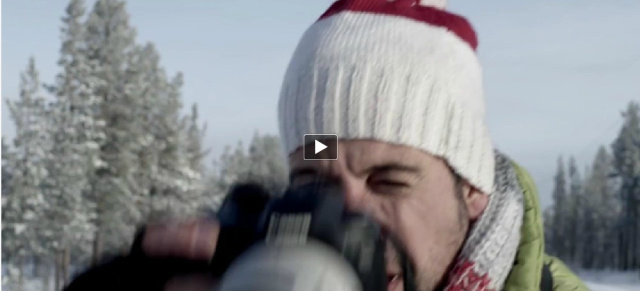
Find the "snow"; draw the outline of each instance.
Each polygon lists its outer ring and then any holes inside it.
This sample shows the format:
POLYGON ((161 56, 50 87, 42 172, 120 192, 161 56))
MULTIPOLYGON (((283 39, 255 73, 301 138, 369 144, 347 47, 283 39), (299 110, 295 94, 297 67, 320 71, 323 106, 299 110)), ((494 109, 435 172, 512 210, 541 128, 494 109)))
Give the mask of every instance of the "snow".
POLYGON ((588 283, 587 286, 591 289, 589 290, 598 291, 625 291, 636 290, 640 290, 638 286, 618 286, 608 285, 596 283, 588 283))
POLYGON ((579 271, 578 276, 583 279, 589 288, 594 291, 640 291, 640 271, 628 272, 600 271, 579 271))
MULTIPOLYGON (((41 280, 25 280, 25 285, 23 290, 26 291, 41 291, 44 289, 41 280)), ((3 284, 2 289, 4 291, 8 291, 19 290, 16 286, 8 284, 3 284)), ((53 288, 50 289, 53 290, 53 288)))

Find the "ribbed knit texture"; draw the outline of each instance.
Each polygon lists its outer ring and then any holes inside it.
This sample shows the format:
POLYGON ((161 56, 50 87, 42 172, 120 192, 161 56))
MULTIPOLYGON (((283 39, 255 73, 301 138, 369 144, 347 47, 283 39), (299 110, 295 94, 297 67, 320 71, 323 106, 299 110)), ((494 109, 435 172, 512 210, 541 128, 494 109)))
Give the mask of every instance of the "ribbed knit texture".
POLYGON ((453 278, 445 290, 501 290, 513 265, 520 240, 520 231, 523 223, 524 207, 524 194, 509 158, 495 151, 496 167, 495 183, 496 189, 490 197, 489 203, 482 215, 474 224, 457 260, 458 264, 469 262, 473 263, 473 271, 478 277, 486 276, 488 284, 485 288, 471 289, 462 288, 457 289, 453 286, 460 286, 462 280, 468 279, 469 275, 451 274, 453 278))
POLYGON ((414 147, 443 158, 462 176, 485 193, 493 193, 494 165, 493 148, 485 122, 483 89, 481 68, 475 52, 468 44, 447 29, 396 16, 346 11, 319 20, 306 31, 293 56, 284 79, 279 104, 279 121, 281 137, 288 155, 303 145, 303 134, 338 134, 340 139, 371 139, 414 147))

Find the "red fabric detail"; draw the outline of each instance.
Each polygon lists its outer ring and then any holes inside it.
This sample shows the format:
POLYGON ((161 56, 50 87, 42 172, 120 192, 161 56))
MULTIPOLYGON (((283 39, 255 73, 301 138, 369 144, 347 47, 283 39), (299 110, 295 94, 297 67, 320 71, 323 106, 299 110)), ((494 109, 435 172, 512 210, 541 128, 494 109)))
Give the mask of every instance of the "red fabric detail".
POLYGON ((338 0, 321 16, 319 20, 327 18, 338 13, 346 11, 368 13, 398 16, 407 18, 432 25, 445 28, 454 33, 476 50, 478 45, 478 41, 477 36, 471 24, 463 17, 443 10, 428 6, 423 6, 416 4, 418 0, 397 0, 393 1, 385 0, 338 0))
POLYGON ((471 261, 464 261, 457 264, 455 268, 451 271, 448 284, 444 291, 496 291, 488 288, 490 281, 488 274, 481 275, 476 272, 474 268, 475 263, 471 261))

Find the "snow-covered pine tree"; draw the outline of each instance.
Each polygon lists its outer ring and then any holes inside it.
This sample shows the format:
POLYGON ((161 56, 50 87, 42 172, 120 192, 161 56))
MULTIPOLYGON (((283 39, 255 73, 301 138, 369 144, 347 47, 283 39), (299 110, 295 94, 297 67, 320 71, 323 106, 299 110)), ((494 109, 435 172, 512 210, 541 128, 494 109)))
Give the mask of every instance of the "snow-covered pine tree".
POLYGON ((288 183, 288 173, 283 150, 280 145, 280 141, 278 137, 274 135, 261 135, 256 132, 249 147, 249 171, 244 178, 248 180, 257 182, 263 185, 269 191, 274 194, 278 194, 284 191, 288 183))
POLYGON ((178 74, 167 84, 166 89, 159 97, 154 134, 154 138, 158 153, 157 175, 153 178, 152 200, 154 212, 162 216, 183 217, 191 215, 195 212, 201 201, 200 173, 193 171, 190 166, 187 154, 187 140, 185 139, 182 119, 180 115, 182 104, 180 92, 183 82, 182 74, 178 74))
POLYGON ((191 108, 191 113, 185 117, 183 122, 185 123, 184 127, 186 130, 186 150, 190 167, 193 170, 199 173, 204 173, 204 166, 203 161, 210 151, 204 148, 203 145, 205 135, 207 127, 207 123, 200 123, 199 116, 199 112, 197 104, 193 104, 191 108))
POLYGON ((1 150, 0 154, 2 159, 2 170, 1 174, 2 180, 2 196, 9 195, 11 194, 11 182, 13 173, 13 169, 10 163, 14 160, 14 156, 12 150, 6 140, 4 136, 2 136, 1 143, 1 150))
POLYGON ((234 183, 243 182, 250 166, 250 162, 242 142, 238 142, 235 147, 226 146, 223 152, 218 159, 214 160, 213 173, 209 179, 207 190, 208 195, 213 197, 213 207, 217 208, 230 188, 234 183))
POLYGON ((553 240, 554 224, 553 217, 554 219, 553 206, 550 207, 547 207, 543 212, 543 224, 545 244, 547 250, 545 251, 549 252, 553 252, 552 248, 554 244, 553 240))
POLYGON ((585 224, 590 226, 586 232, 587 236, 586 239, 588 243, 584 253, 591 257, 586 258, 584 267, 597 269, 614 268, 617 256, 616 248, 617 234, 615 228, 619 214, 620 209, 620 205, 616 190, 612 182, 610 177, 613 172, 612 158, 604 146, 598 150, 585 185, 585 205, 583 210, 585 214, 585 224))
POLYGON ((182 118, 182 138, 183 140, 182 145, 187 164, 190 174, 190 180, 192 184, 188 190, 188 197, 194 197, 193 202, 192 211, 198 213, 211 208, 213 201, 212 197, 208 195, 207 186, 207 174, 204 164, 204 160, 209 153, 209 149, 204 148, 203 144, 207 125, 200 122, 197 104, 193 104, 191 108, 191 112, 182 118))
POLYGON ((185 145, 185 152, 189 168, 199 176, 200 181, 199 185, 201 189, 197 190, 203 195, 205 182, 205 176, 204 159, 210 153, 209 149, 205 149, 203 146, 204 139, 207 127, 207 123, 200 123, 198 108, 197 104, 193 104, 191 108, 191 113, 183 118, 183 122, 185 145))
POLYGON ((202 168, 201 161, 204 154, 201 150, 201 141, 203 133, 197 125, 197 110, 194 117, 182 117, 180 113, 182 108, 181 91, 183 80, 182 74, 178 73, 171 81, 160 64, 160 56, 152 43, 135 49, 126 72, 128 81, 126 90, 128 95, 137 96, 138 101, 136 125, 139 129, 137 156, 139 162, 135 175, 140 196, 139 205, 145 219, 158 219, 170 216, 189 216, 201 202, 203 186, 201 182, 202 168))
POLYGON ((92 81, 90 77, 90 66, 85 45, 86 32, 82 20, 86 12, 84 0, 71 0, 66 9, 66 14, 62 19, 62 44, 58 63, 61 68, 54 84, 48 87, 56 98, 49 111, 52 145, 47 167, 50 174, 46 182, 46 198, 50 207, 47 214, 49 218, 47 227, 54 235, 49 241, 57 259, 56 266, 60 268, 56 273, 56 286, 63 285, 69 278, 69 263, 74 262, 77 266, 89 258, 91 243, 94 231, 93 223, 95 209, 90 200, 85 197, 89 189, 91 175, 95 165, 99 165, 99 148, 103 137, 101 123, 97 118, 96 106, 100 100, 92 92, 92 81))
POLYGON ((621 242, 619 250, 620 252, 620 268, 624 270, 636 269, 640 268, 640 220, 640 104, 631 101, 623 115, 624 121, 619 134, 612 146, 614 166, 617 176, 621 181, 620 196, 622 205, 621 226, 621 242))
POLYGON ((144 221, 148 219, 152 211, 151 193, 155 190, 154 185, 158 172, 159 155, 162 145, 157 137, 158 120, 160 113, 162 95, 168 90, 167 77, 165 72, 159 65, 160 56, 153 45, 149 43, 143 46, 136 46, 131 54, 126 72, 126 92, 137 99, 135 106, 130 109, 134 111, 133 118, 137 119, 133 124, 137 127, 134 131, 138 132, 135 151, 137 165, 135 169, 134 175, 137 186, 136 200, 144 221))
POLYGON ((129 16, 126 11, 124 1, 116 0, 97 0, 86 22, 87 35, 86 39, 93 93, 100 101, 96 107, 99 119, 104 121, 104 141, 101 145, 99 158, 102 162, 96 170, 91 183, 90 197, 96 208, 96 222, 97 229, 94 241, 94 263, 102 255, 103 249, 112 252, 123 250, 129 245, 137 224, 141 219, 141 214, 139 209, 140 191, 135 179, 136 168, 138 164, 137 153, 140 147, 138 138, 143 135, 137 114, 141 100, 134 94, 130 94, 126 72, 130 59, 134 53, 135 45, 135 31, 129 24, 129 16))
POLYGON ((216 204, 220 202, 233 184, 245 182, 255 182, 264 186, 273 194, 279 194, 284 191, 288 183, 286 161, 277 136, 269 135, 261 135, 255 132, 247 151, 239 141, 235 148, 228 146, 218 160, 214 161, 214 176, 209 180, 208 187, 209 194, 215 197, 216 204))
POLYGON ((569 213, 568 211, 569 219, 569 227, 567 230, 569 237, 568 241, 570 248, 569 260, 580 267, 582 260, 582 249, 585 241, 581 237, 584 232, 584 222, 581 216, 582 212, 581 210, 583 206, 582 197, 583 193, 582 186, 583 183, 578 170, 576 161, 574 157, 571 157, 569 163, 568 178, 569 176, 569 213))
POLYGON ((598 254, 594 251, 599 249, 599 238, 598 233, 601 231, 600 226, 601 221, 596 221, 597 216, 596 209, 597 206, 594 204, 596 193, 591 188, 593 173, 592 169, 586 167, 584 171, 584 178, 582 188, 582 204, 580 209, 578 209, 582 218, 581 224, 585 227, 579 235, 579 238, 582 242, 582 253, 580 265, 582 268, 589 269, 593 268, 598 259, 598 254))
POLYGON ((42 225, 48 218, 44 215, 48 207, 43 191, 43 183, 47 177, 45 162, 48 158, 50 143, 47 135, 46 102, 40 91, 41 84, 33 56, 29 61, 26 71, 21 75, 20 95, 18 100, 6 100, 10 111, 11 117, 15 124, 16 134, 14 141, 14 153, 12 161, 7 162, 14 170, 11 184, 12 188, 11 195, 2 195, 2 219, 3 253, 11 253, 12 267, 8 276, 17 279, 17 289, 22 288, 22 282, 23 264, 26 259, 35 256, 47 256, 47 250, 44 245, 47 236, 46 229, 42 229, 42 225))
MULTIPOLYGON (((12 189, 11 184, 13 179, 15 163, 15 156, 12 149, 3 135, 2 140, 1 158, 2 162, 1 166, 2 168, 1 172, 2 184, 2 199, 3 219, 4 221, 7 209, 5 209, 5 204, 11 201, 12 189)), ((12 228, 5 228, 3 225, 2 230, 3 243, 2 244, 2 256, 4 264, 11 263, 15 263, 15 259, 14 252, 15 248, 14 244, 16 243, 15 237, 12 237, 13 233, 12 228)), ((3 276, 3 285, 5 282, 5 276, 3 276)))
POLYGON ((559 257, 564 258, 568 255, 568 247, 567 240, 568 238, 566 230, 568 227, 566 217, 567 199, 568 201, 566 177, 564 163, 562 157, 559 157, 557 163, 557 171, 554 180, 554 186, 552 196, 554 202, 553 207, 552 232, 551 230, 552 242, 551 249, 554 254, 559 257))

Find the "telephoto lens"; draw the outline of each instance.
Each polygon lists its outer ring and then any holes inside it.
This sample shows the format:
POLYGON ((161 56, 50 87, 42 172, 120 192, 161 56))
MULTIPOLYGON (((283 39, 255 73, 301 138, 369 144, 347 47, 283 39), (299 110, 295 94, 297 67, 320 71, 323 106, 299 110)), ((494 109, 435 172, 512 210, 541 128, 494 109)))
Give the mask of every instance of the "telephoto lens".
POLYGON ((218 290, 223 291, 246 291, 250 290, 273 291, 364 291, 356 273, 346 260, 337 252, 326 244, 311 240, 302 245, 271 245, 264 243, 260 243, 241 256, 227 271, 218 290))

